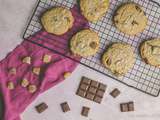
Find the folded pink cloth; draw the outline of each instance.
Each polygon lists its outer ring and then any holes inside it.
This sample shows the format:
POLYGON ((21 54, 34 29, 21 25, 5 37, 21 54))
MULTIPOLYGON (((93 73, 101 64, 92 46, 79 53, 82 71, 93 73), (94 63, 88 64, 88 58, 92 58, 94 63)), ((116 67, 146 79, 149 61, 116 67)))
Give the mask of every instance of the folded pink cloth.
MULTIPOLYGON (((1 120, 20 120, 20 115, 25 109, 39 94, 52 87, 64 80, 63 76, 64 72, 71 72, 76 68, 77 64, 77 63, 73 61, 68 58, 62 56, 55 53, 54 52, 40 46, 32 43, 32 42, 37 43, 53 50, 56 50, 70 57, 75 57, 69 54, 68 43, 71 37, 77 32, 81 29, 88 28, 88 24, 85 18, 80 14, 78 8, 74 6, 71 10, 75 20, 73 28, 70 30, 65 34, 61 36, 57 36, 49 34, 45 31, 41 31, 37 33, 33 36, 24 41, 19 45, 10 53, 9 53, 5 59, 0 62, 0 90, 3 95, 4 109, 4 118, 1 120), (38 88, 36 92, 32 94, 27 91, 27 88, 24 88, 20 86, 20 81, 24 78, 25 78, 29 80, 30 84, 34 84, 38 88), (52 62, 48 64, 42 63, 42 59, 45 54, 48 54, 52 56, 52 62), (33 74, 32 69, 34 67, 41 67, 43 73, 39 76, 33 74), (30 65, 22 63, 22 58, 26 56, 30 56, 32 58, 32 62, 30 65), (7 85, 6 87, 8 81, 12 81, 15 85, 15 89, 11 90, 7 89, 7 85), (16 75, 12 75, 8 74, 8 69, 15 67, 17 71, 16 75), (61 44, 59 43, 63 43, 63 45, 61 44)), ((80 60, 80 57, 75 59, 80 60)))

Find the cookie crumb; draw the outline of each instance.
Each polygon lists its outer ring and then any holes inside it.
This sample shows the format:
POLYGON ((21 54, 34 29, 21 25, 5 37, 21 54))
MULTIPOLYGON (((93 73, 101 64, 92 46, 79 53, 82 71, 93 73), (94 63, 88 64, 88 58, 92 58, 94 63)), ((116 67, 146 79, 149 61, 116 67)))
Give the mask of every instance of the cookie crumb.
POLYGON ((10 69, 9 70, 9 74, 12 75, 16 75, 16 71, 17 73, 16 68, 12 68, 10 69))
POLYGON ((51 57, 52 59, 51 55, 45 54, 43 57, 43 62, 46 63, 50 63, 51 61, 51 57))
POLYGON ((65 79, 71 76, 71 72, 65 72, 63 76, 64 76, 65 79))
POLYGON ((15 88, 14 83, 10 81, 10 82, 7 83, 7 87, 9 90, 13 90, 15 88))
POLYGON ((23 80, 22 78, 21 85, 23 87, 27 87, 29 85, 29 81, 28 80, 24 78, 23 80))
POLYGON ((40 67, 34 67, 33 70, 32 70, 34 74, 39 75, 40 73, 40 69, 41 71, 40 67))
POLYGON ((28 88, 28 92, 32 93, 36 92, 37 88, 35 85, 29 85, 28 88))
POLYGON ((24 57, 22 60, 23 63, 31 64, 31 57, 27 56, 28 57, 24 57))

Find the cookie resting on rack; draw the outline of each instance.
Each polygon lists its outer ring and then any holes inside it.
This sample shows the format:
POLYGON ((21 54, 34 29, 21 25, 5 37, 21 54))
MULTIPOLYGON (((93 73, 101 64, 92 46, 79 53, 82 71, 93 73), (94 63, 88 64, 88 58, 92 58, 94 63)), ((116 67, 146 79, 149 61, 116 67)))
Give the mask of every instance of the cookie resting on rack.
POLYGON ((160 67, 160 39, 156 38, 158 39, 148 40, 146 41, 141 44, 140 51, 141 56, 144 61, 148 64, 158 67, 160 67))
POLYGON ((85 18, 91 22, 95 22, 102 18, 107 11, 109 7, 109 0, 80 0, 80 6, 82 14, 86 17, 85 18))
POLYGON ((57 35, 61 35, 65 33, 71 28, 72 28, 74 21, 74 17, 72 15, 71 11, 65 8, 61 7, 56 7, 54 8, 53 8, 49 10, 42 15, 41 22, 45 30, 49 33, 51 33, 57 35))
POLYGON ((123 43, 115 43, 111 45, 103 55, 102 58, 102 62, 106 68, 107 68, 114 74, 118 76, 121 76, 127 73, 133 66, 135 62, 135 55, 133 49, 129 44, 123 43))
POLYGON ((86 57, 91 56, 96 54, 99 49, 99 37, 97 33, 89 29, 84 29, 86 30, 83 30, 79 32, 75 35, 72 38, 70 42, 70 48, 73 54, 78 55, 84 57, 86 57))
POLYGON ((122 32, 129 35, 135 35, 143 31, 146 27, 148 22, 147 22, 148 20, 145 14, 140 5, 133 3, 128 3, 123 5, 116 11, 113 21, 114 19, 114 23, 117 28, 122 32))

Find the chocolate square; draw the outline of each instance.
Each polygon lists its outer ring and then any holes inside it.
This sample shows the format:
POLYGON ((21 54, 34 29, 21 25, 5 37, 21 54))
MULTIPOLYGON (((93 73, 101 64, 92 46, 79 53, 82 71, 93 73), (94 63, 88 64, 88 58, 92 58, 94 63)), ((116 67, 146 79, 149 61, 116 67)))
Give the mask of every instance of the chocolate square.
POLYGON ((99 84, 100 83, 96 81, 92 81, 91 84, 92 87, 94 87, 98 88, 99 84))
POLYGON ((104 84, 100 83, 99 88, 100 90, 105 91, 106 91, 107 86, 104 84))
POLYGON ((116 88, 110 93, 111 96, 115 98, 120 95, 120 91, 116 88))
POLYGON ((70 108, 67 102, 62 103, 60 104, 63 112, 66 112, 70 111, 70 108))
POLYGON ((81 115, 87 117, 88 117, 88 116, 90 109, 89 107, 85 107, 85 105, 82 109, 81 115))
POLYGON ((79 89, 77 92, 77 96, 78 95, 82 97, 85 97, 86 96, 86 92, 83 90, 79 89))
POLYGON ((43 103, 40 104, 35 107, 37 112, 40 113, 44 112, 48 107, 48 105, 47 104, 43 102, 43 103))
POLYGON ((95 95, 94 101, 98 103, 101 103, 102 99, 102 97, 96 96, 95 95))
POLYGON ((90 84, 91 82, 92 81, 88 78, 84 77, 82 77, 82 79, 81 83, 90 84))
POLYGON ((89 86, 85 84, 81 84, 80 87, 80 89, 85 90, 86 90, 90 87, 89 86))
POLYGON ((104 91, 100 90, 98 90, 96 94, 98 96, 102 98, 104 95, 104 91))
POLYGON ((94 94, 90 93, 87 93, 86 98, 90 100, 93 100, 94 98, 94 94))
POLYGON ((96 94, 97 88, 93 87, 90 87, 88 91, 89 92, 93 94, 96 94))
POLYGON ((133 102, 129 102, 128 105, 128 110, 130 111, 134 111, 134 103, 133 102))

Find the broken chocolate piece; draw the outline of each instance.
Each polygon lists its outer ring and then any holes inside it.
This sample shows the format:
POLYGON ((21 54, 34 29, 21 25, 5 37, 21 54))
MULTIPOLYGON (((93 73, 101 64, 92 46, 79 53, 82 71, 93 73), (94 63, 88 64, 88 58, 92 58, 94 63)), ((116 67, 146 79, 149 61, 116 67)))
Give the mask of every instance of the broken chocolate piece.
POLYGON ((140 12, 141 14, 142 10, 138 5, 137 5, 135 5, 136 10, 140 12))
POLYGON ((48 105, 47 104, 43 102, 43 103, 40 104, 35 107, 37 112, 40 113, 44 112, 48 107, 48 105))
POLYGON ((88 117, 88 116, 90 109, 89 107, 84 106, 82 109, 81 115, 87 117, 88 117))
POLYGON ((106 60, 106 63, 109 67, 111 64, 112 63, 110 58, 106 60))
POLYGON ((121 103, 120 106, 121 112, 127 112, 134 111, 134 103, 133 102, 130 102, 126 103, 121 103))
POLYGON ((132 25, 138 25, 138 22, 134 20, 133 19, 132 25))
POLYGON ((155 55, 160 55, 160 47, 158 46, 152 46, 152 54, 155 55))
POLYGON ((110 93, 111 96, 115 98, 120 95, 120 91, 116 88, 110 93))
POLYGON ((92 42, 91 41, 90 46, 92 49, 96 49, 97 45, 97 43, 96 42, 92 42))
POLYGON ((70 111, 70 108, 67 102, 63 102, 65 103, 61 103, 61 107, 63 112, 66 112, 70 111))

